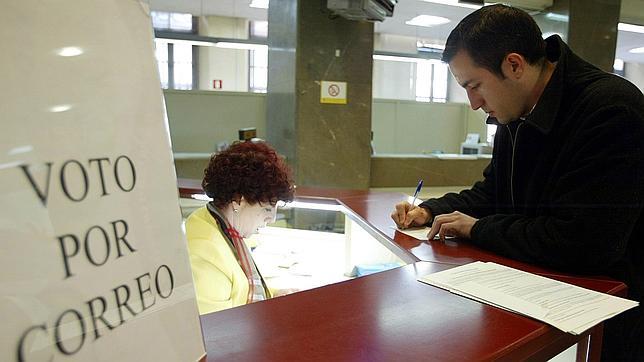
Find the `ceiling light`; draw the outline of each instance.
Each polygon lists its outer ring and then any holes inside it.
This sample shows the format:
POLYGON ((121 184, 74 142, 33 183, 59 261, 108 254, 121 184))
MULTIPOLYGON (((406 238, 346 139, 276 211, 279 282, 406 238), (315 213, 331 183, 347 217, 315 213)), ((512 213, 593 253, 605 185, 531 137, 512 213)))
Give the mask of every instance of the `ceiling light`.
POLYGON ((80 55, 84 52, 81 48, 77 47, 66 47, 59 49, 57 52, 58 55, 65 57, 72 57, 80 55))
POLYGON ((445 24, 450 22, 450 20, 444 17, 428 15, 419 15, 410 20, 404 22, 408 25, 427 27, 437 26, 440 25, 445 24))
POLYGON ((637 54, 644 54, 644 47, 637 47, 639 48, 634 48, 629 50, 630 53, 637 54))
POLYGON ((217 41, 216 46, 220 48, 234 49, 251 50, 267 50, 268 46, 264 44, 250 43, 223 42, 218 42, 217 41))
POLYGON ((269 5, 269 0, 252 0, 249 5, 249 7, 256 8, 268 9, 269 5))
POLYGON ((618 26, 618 30, 630 32, 640 33, 644 33, 644 26, 637 25, 625 23, 619 23, 618 26))
POLYGON ((433 3, 447 5, 466 8, 473 9, 478 9, 482 7, 483 6, 465 3, 459 3, 458 0, 424 0, 422 1, 433 3))

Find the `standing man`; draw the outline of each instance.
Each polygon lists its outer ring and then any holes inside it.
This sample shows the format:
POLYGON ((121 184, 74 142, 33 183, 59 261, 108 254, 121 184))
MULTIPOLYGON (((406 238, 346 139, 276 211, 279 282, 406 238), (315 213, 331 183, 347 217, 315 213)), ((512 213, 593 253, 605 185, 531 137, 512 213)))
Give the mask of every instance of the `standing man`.
MULTIPOLYGON (((543 40, 540 29, 528 13, 501 4, 481 8, 464 18, 449 35, 443 57, 458 83, 465 88, 472 108, 484 110, 489 116, 487 123, 499 125, 495 139, 493 157, 483 176, 471 189, 425 201, 417 208, 405 202, 397 205, 391 216, 399 227, 431 224, 430 240, 437 234, 444 240, 445 235, 457 236, 481 247, 511 258, 568 272, 607 275, 625 282, 629 289, 629 298, 642 302, 644 286, 644 96, 634 85, 619 77, 602 71, 575 55, 557 35, 543 40)), ((603 360, 644 360, 644 334, 643 307, 639 306, 607 322, 604 329, 603 360)))

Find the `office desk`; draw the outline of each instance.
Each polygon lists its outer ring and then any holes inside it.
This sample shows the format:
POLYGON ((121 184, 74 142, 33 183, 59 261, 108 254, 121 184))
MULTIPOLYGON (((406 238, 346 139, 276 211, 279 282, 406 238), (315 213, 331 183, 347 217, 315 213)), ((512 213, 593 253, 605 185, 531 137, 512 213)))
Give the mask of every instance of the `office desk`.
MULTIPOLYGON (((592 346, 590 354, 592 360, 599 359, 602 324, 579 336, 564 333, 543 323, 467 299, 416 281, 419 276, 476 260, 493 261, 602 292, 623 296, 626 292, 625 284, 604 278, 575 277, 503 258, 465 243, 435 241, 424 243, 394 231, 389 215, 394 204, 405 199, 407 195, 356 190, 329 190, 299 187, 297 197, 332 198, 346 206, 416 259, 422 261, 389 271, 207 315, 201 317, 209 360, 446 360, 546 360, 580 341, 579 358, 585 357, 585 341, 591 336, 592 346)), ((180 193, 183 197, 200 192, 199 182, 180 180, 180 193)))

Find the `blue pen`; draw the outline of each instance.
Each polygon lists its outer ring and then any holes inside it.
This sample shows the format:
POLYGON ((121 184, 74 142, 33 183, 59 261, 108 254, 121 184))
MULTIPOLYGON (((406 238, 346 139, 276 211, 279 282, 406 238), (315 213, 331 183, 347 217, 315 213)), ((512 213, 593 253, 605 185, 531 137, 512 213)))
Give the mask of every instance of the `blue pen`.
POLYGON ((422 188, 423 184, 423 181, 424 180, 420 179, 416 188, 411 205, 412 205, 412 209, 414 207, 415 203, 416 200, 419 193, 422 188))

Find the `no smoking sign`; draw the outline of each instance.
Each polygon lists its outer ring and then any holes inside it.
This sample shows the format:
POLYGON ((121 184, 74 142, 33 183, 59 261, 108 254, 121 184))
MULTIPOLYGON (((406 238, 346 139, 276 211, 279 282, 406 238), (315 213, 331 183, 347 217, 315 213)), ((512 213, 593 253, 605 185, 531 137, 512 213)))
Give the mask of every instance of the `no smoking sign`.
POLYGON ((321 96, 320 101, 321 103, 340 104, 346 104, 347 102, 346 96, 347 86, 347 82, 329 81, 321 81, 321 96))

